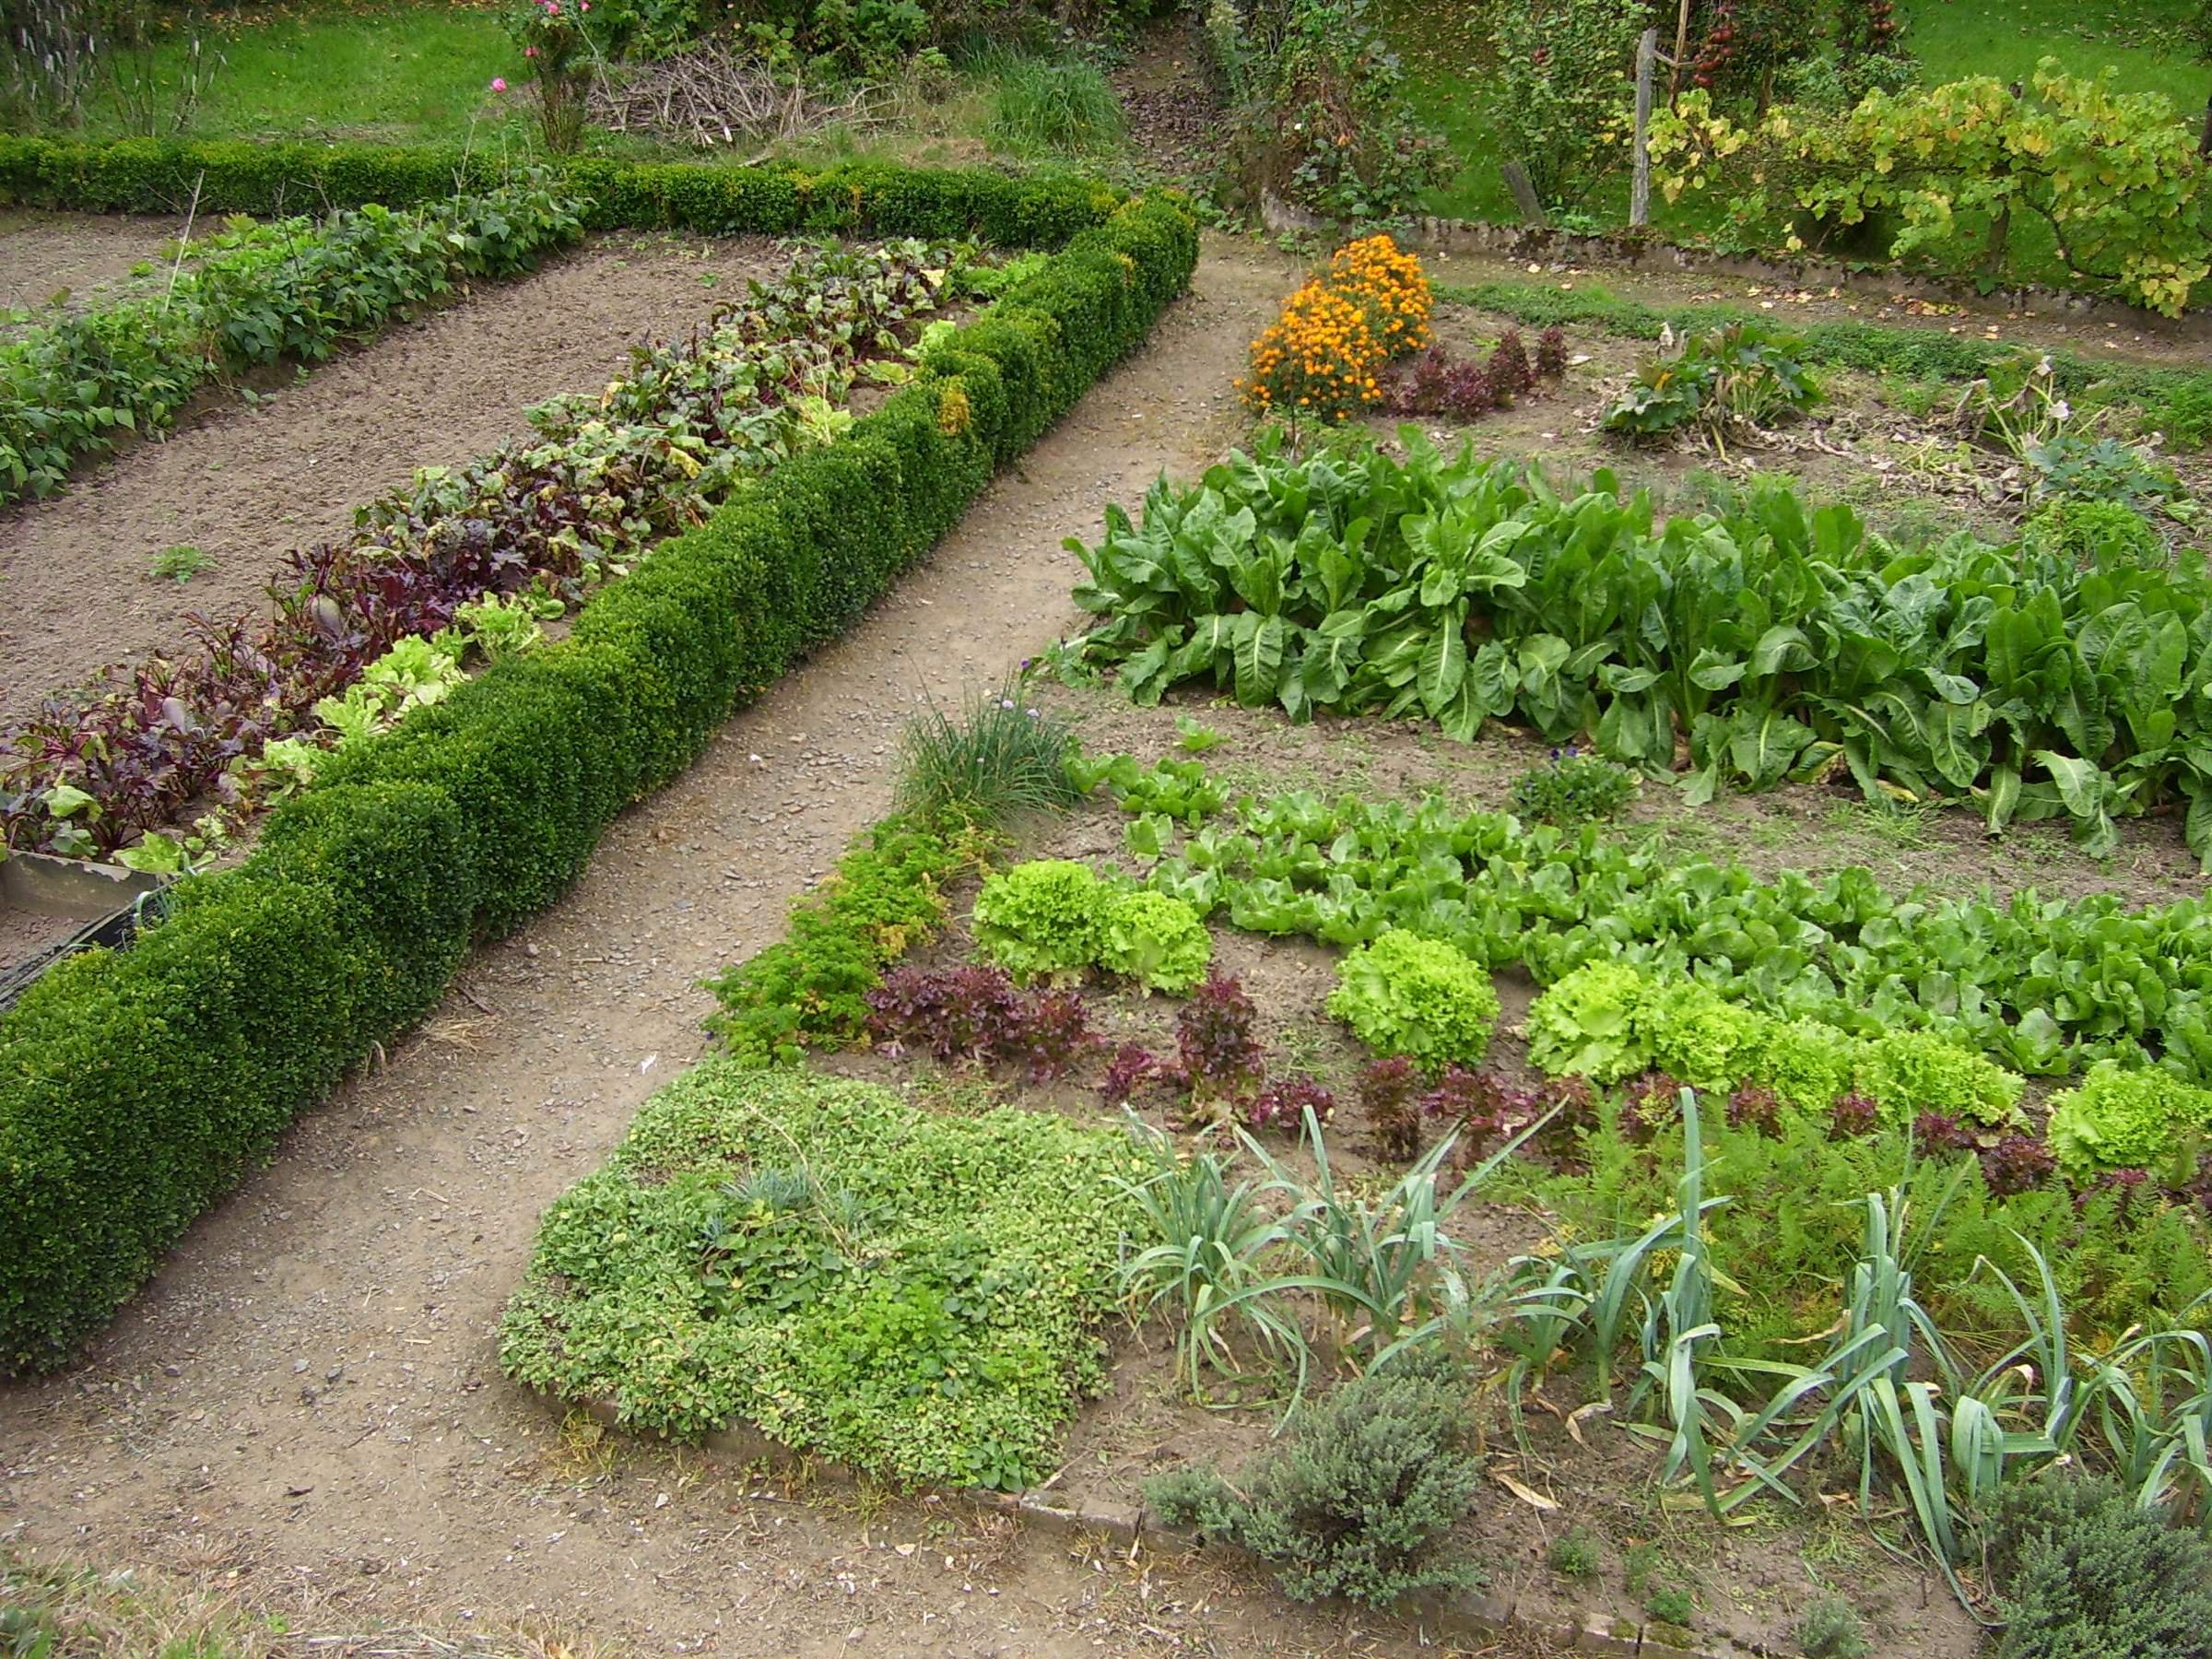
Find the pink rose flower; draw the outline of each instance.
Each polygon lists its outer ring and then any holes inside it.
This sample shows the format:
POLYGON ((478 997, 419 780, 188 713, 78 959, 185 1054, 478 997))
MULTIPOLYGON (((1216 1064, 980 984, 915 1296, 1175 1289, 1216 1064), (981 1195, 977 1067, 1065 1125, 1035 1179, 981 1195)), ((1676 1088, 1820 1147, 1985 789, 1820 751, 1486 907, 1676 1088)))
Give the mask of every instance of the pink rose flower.
POLYGON ((502 93, 507 90, 507 83, 503 77, 494 77, 490 83, 490 89, 496 93, 502 93))

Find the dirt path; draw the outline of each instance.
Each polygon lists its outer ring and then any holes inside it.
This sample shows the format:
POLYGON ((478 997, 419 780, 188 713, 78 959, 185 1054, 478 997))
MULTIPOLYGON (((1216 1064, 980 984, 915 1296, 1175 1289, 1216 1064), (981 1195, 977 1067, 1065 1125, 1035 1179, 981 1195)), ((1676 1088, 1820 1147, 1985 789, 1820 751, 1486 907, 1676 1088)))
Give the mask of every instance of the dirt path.
MULTIPOLYGON (((1003 1536, 911 1502, 785 1501, 693 1456, 563 1443, 556 1417, 500 1376, 490 1334, 546 1204, 603 1159, 646 1095, 700 1053, 701 977, 775 937, 790 900, 887 802, 897 729, 921 698, 956 699, 1031 654, 1070 612, 1065 533, 1096 534, 1105 499, 1133 501, 1158 470, 1206 462, 1237 429, 1229 378, 1295 275, 1280 256, 1218 243, 1149 347, 1094 392, 861 627, 733 721, 689 775, 615 826, 576 892, 535 926, 471 961, 465 983, 416 1038, 295 1128, 270 1168, 205 1220, 76 1371, 0 1392, 0 1544, 240 1576, 265 1598, 321 1596, 354 1609, 535 1612, 652 1653, 945 1654, 1172 1651, 1290 1654, 1359 1641, 1349 1623, 1287 1616, 1256 1580, 1083 1555, 1060 1539, 1003 1536)), ((1393 1652, 1409 1636, 1371 1619, 1362 1623, 1393 1652)))
POLYGON ((776 257, 765 241, 625 237, 598 241, 517 282, 492 285, 340 357, 252 406, 231 399, 160 441, 142 444, 83 475, 65 494, 0 514, 0 720, 20 716, 44 694, 76 685, 108 664, 182 645, 187 614, 227 617, 265 608, 265 586, 288 551, 347 531, 357 508, 426 465, 462 463, 527 429, 526 409, 558 392, 592 389, 627 362, 633 343, 683 335, 776 257), (151 559, 174 546, 196 547, 213 563, 186 583, 151 575, 151 559))
POLYGON ((36 311, 58 300, 66 309, 80 309, 100 288, 125 278, 138 263, 157 258, 164 244, 183 234, 186 222, 182 218, 93 215, 7 207, 0 210, 0 310, 36 311))

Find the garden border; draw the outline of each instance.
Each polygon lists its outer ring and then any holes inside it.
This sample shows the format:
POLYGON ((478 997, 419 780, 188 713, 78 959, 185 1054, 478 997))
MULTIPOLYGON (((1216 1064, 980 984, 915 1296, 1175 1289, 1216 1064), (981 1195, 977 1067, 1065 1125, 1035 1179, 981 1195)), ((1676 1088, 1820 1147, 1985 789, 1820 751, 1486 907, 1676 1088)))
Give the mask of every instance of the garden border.
MULTIPOLYGON (((639 199, 683 208, 696 228, 1066 235, 1061 253, 925 357, 919 376, 832 445, 794 458, 593 598, 566 641, 500 662, 383 739, 336 759, 312 786, 272 815, 258 850, 241 867, 178 884, 172 915, 124 953, 86 952, 50 971, 0 1023, 0 1374, 57 1368, 135 1292, 192 1221, 271 1151, 286 1125, 359 1061, 434 1007, 474 942, 509 933, 565 893, 616 815, 682 772, 727 716, 850 625, 959 519, 999 466, 1022 453, 1147 332, 1195 268, 1196 221, 1174 196, 1124 197, 1101 185, 870 169, 840 171, 831 195, 800 188, 795 172, 659 168, 639 199), (673 175, 703 194, 656 194, 673 175), (765 201, 747 182, 775 182, 765 201)), ((0 178, 27 142, 0 143, 0 178)))
MULTIPOLYGON (((845 163, 818 171, 785 163, 640 162, 589 157, 540 159, 549 188, 589 198, 582 215, 586 229, 677 229, 715 235, 873 234, 948 238, 973 235, 998 246, 1055 249, 1115 212, 1127 195, 1102 182, 1074 175, 1019 177, 981 169, 924 169, 874 162, 845 163)), ((494 184, 521 165, 463 148, 129 139, 110 143, 34 137, 0 137, 0 204, 99 212, 179 210, 196 199, 201 211, 267 215, 378 203, 395 208, 494 184)))

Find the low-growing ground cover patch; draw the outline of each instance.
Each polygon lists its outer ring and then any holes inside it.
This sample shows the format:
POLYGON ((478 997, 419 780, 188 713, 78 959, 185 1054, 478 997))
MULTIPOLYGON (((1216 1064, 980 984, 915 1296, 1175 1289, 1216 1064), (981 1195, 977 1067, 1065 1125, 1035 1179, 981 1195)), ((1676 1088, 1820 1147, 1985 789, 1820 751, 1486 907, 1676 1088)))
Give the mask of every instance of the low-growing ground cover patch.
POLYGON ((931 1112, 869 1085, 711 1061, 648 1105, 606 1169, 574 1188, 547 1217, 532 1271, 502 1324, 501 1361, 512 1376, 563 1398, 607 1401, 627 1423, 690 1438, 738 1422, 892 1479, 1015 1488, 1038 1483, 1056 1466, 1059 1435, 1079 1393, 1100 1385, 1099 1326, 1111 1310, 1126 1206, 1116 1182, 1135 1171, 1125 1136, 1009 1108, 973 1117, 931 1112))

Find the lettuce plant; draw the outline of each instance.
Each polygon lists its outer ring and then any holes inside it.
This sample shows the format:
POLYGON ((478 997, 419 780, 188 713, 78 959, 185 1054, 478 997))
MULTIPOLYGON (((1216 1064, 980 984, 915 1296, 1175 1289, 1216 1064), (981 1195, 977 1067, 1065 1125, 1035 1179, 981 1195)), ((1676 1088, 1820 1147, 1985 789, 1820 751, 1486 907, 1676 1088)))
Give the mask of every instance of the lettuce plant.
POLYGON ((1194 909, 1182 900, 1150 890, 1140 890, 1116 896, 1105 914, 1098 961, 1107 970, 1135 981, 1146 990, 1184 994, 1203 981, 1212 959, 1212 940, 1194 909))
POLYGON ((984 953, 1020 981, 1078 975, 1100 959, 1107 915, 1114 901, 1113 890, 1083 863, 1067 860, 1041 860, 1020 865, 987 878, 977 897, 973 916, 974 937, 984 953))
POLYGON ((2054 1097, 2047 1129, 2048 1144, 2062 1171, 2077 1182, 2114 1170, 2166 1165, 2192 1147, 2194 1135, 2212 1126, 2212 1091, 2197 1088, 2161 1070, 2124 1071, 2108 1061, 2094 1067, 2079 1087, 2054 1097))
POLYGON ((1328 1011, 1344 1020, 1362 1041, 1381 1053, 1407 1055, 1430 1068, 1483 1058, 1500 1006, 1487 969, 1452 946, 1395 928, 1348 953, 1339 965, 1338 983, 1328 998, 1328 1011))

